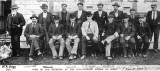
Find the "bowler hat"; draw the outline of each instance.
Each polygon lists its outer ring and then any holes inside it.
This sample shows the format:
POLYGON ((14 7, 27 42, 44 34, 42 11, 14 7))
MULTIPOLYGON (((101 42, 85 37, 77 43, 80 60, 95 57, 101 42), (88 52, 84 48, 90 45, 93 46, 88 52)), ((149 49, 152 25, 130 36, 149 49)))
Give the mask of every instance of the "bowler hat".
POLYGON ((151 4, 151 7, 156 7, 158 5, 156 4, 151 4))
POLYGON ((87 17, 93 16, 92 15, 91 11, 89 11, 86 13, 87 17))
POLYGON ((115 2, 112 6, 116 6, 120 7, 121 6, 117 3, 119 2, 115 2))
POLYGON ((109 16, 108 14, 108 18, 114 18, 114 16, 110 14, 109 16))
POLYGON ((65 5, 66 6, 68 5, 64 3, 62 3, 61 6, 65 5))
POLYGON ((55 15, 54 18, 54 20, 59 20, 61 18, 57 15, 55 15))
POLYGON ((76 17, 75 14, 71 13, 70 16, 71 20, 72 19, 76 17))
POLYGON ((42 4, 42 6, 39 6, 43 9, 44 9, 48 8, 47 4, 42 4))
POLYGON ((34 18, 38 19, 38 18, 34 13, 30 18, 30 19, 34 18))
POLYGON ((145 17, 144 14, 139 14, 138 18, 139 17, 140 18, 144 18, 145 17))
POLYGON ((133 8, 131 8, 130 11, 135 11, 135 9, 133 8))
POLYGON ((15 5, 12 5, 10 9, 15 9, 20 8, 16 5, 18 4, 13 4, 15 5))
POLYGON ((123 14, 123 19, 131 17, 126 13, 123 14))
POLYGON ((104 6, 104 4, 100 3, 98 4, 96 5, 98 6, 104 6))

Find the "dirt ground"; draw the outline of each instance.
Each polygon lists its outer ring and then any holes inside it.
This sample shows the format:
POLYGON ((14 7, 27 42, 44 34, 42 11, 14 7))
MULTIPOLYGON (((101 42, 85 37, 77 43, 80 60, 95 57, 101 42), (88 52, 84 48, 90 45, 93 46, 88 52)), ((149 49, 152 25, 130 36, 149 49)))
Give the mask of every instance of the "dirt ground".
POLYGON ((149 54, 148 58, 145 58, 136 56, 132 58, 130 58, 116 57, 112 60, 107 60, 101 57, 97 58, 99 57, 87 57, 86 59, 82 60, 79 58, 78 58, 74 60, 69 60, 68 57, 67 57, 62 60, 56 59, 58 60, 53 60, 51 55, 45 55, 44 58, 36 57, 35 56, 34 61, 30 61, 32 62, 28 61, 28 60, 25 56, 19 57, 13 57, 6 60, 6 64, 4 65, 160 65, 160 51, 157 53, 155 53, 150 50, 149 53, 149 54))

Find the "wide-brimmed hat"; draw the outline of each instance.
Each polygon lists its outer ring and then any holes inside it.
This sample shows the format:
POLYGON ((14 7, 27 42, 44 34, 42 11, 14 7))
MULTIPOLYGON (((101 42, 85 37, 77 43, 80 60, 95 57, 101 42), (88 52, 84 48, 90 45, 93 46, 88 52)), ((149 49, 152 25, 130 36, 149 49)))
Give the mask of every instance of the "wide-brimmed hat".
POLYGON ((38 19, 38 18, 34 13, 30 18, 30 19, 34 18, 38 19))
POLYGON ((126 13, 123 14, 123 19, 129 18, 130 16, 126 13))
POLYGON ((42 6, 39 6, 43 9, 44 9, 48 8, 47 4, 42 4, 42 6))
POLYGON ((74 13, 71 13, 70 15, 70 19, 76 18, 76 17, 74 13))
POLYGON ((151 4, 151 7, 156 7, 158 5, 156 4, 151 4))
POLYGON ((15 9, 20 8, 16 5, 18 4, 13 4, 15 5, 12 5, 10 9, 15 9))
POLYGON ((91 11, 87 11, 86 16, 88 17, 92 16, 92 12, 91 11))
POLYGON ((54 18, 54 20, 59 20, 61 18, 57 15, 55 15, 54 18))
POLYGON ((104 4, 100 3, 98 4, 96 5, 98 6, 104 6, 104 4))
POLYGON ((114 18, 114 16, 110 14, 109 16, 108 14, 108 18, 114 18))
POLYGON ((116 6, 120 7, 121 6, 117 3, 119 2, 115 2, 112 6, 116 6))

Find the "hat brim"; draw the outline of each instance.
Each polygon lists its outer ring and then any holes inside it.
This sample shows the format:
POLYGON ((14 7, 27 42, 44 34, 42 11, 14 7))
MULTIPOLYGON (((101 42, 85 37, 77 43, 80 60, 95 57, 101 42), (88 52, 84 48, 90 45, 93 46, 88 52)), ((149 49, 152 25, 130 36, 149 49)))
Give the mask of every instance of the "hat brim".
POLYGON ((114 6, 120 7, 120 5, 111 5, 114 6))
POLYGON ((9 8, 12 9, 18 9, 20 7, 11 7, 13 8, 9 8))
POLYGON ((48 9, 48 6, 42 7, 44 6, 40 6, 41 9, 48 9))
POLYGON ((30 17, 30 19, 34 18, 38 19, 38 17, 30 17))

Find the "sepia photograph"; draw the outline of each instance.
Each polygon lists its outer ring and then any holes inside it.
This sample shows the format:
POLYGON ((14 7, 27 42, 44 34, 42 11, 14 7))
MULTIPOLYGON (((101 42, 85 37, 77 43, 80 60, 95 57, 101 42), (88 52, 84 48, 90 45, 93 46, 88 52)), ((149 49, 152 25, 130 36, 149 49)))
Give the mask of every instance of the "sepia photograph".
MULTIPOLYGON (((74 65, 82 67, 90 66, 87 68, 92 68, 91 64, 94 65, 94 71, 108 71, 106 70, 96 70, 96 66, 100 65, 105 65, 99 67, 108 69, 104 66, 109 64, 109 69, 119 71, 153 71, 160 70, 159 66, 155 67, 145 66, 142 65, 160 65, 160 40, 159 35, 160 31, 160 0, 0 0, 0 69, 6 69, 3 71, 18 71, 12 69, 20 67, 24 69, 28 68, 36 66, 35 70, 33 69, 30 71, 67 71, 59 69, 54 70, 57 64, 59 68, 66 66, 74 65), (42 69, 52 69, 50 70, 37 70, 38 66, 42 67, 42 69), (122 70, 116 70, 117 66, 122 70), (112 67, 111 65, 118 65, 112 67), (126 65, 129 69, 125 68, 126 65), (136 66, 140 64, 142 66, 136 66)), ((81 69, 77 69, 76 71, 84 71, 81 69)), ((72 71, 75 71, 74 68, 72 71)))

